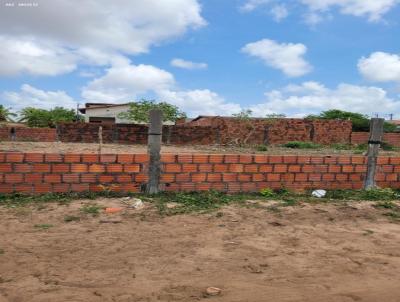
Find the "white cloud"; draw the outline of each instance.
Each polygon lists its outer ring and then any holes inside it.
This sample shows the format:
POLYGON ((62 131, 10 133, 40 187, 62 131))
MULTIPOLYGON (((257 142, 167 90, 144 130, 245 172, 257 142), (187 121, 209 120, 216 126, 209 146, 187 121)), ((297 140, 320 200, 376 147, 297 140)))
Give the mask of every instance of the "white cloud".
POLYGON ((76 101, 65 92, 63 91, 46 91, 38 89, 27 84, 23 84, 19 92, 4 92, 1 97, 15 110, 19 110, 25 107, 35 107, 40 108, 49 109, 53 108, 57 106, 61 106, 67 108, 76 108, 76 101))
POLYGON ((288 17, 289 13, 288 10, 284 4, 280 4, 282 5, 276 5, 271 8, 271 11, 270 11, 273 17, 276 22, 279 22, 288 17))
POLYGON ((273 90, 265 93, 266 99, 264 103, 258 104, 250 107, 254 112, 258 112, 261 116, 266 114, 277 113, 284 113, 290 116, 300 117, 309 114, 316 114, 322 111, 332 109, 337 109, 368 114, 379 113, 383 114, 394 113, 400 114, 400 100, 395 100, 389 97, 386 91, 377 87, 342 84, 338 85, 336 89, 330 89, 319 83, 315 82, 306 82, 300 85, 290 85, 279 90, 273 90))
POLYGON ((272 67, 280 70, 288 76, 293 77, 298 77, 307 74, 312 70, 312 66, 303 58, 307 51, 307 47, 302 44, 284 43, 280 44, 272 40, 264 39, 259 41, 245 45, 242 49, 243 52, 249 55, 257 57, 263 60, 265 64, 272 67))
POLYGON ((267 4, 271 2, 271 0, 247 0, 239 7, 240 11, 245 12, 249 12, 253 11, 259 7, 267 4))
POLYGON ((367 17, 371 21, 378 21, 389 11, 398 4, 399 4, 399 0, 300 0, 301 3, 308 6, 309 9, 314 12, 326 12, 333 7, 338 7, 343 15, 344 14, 351 15, 359 17, 367 17))
POLYGON ((172 66, 184 69, 194 70, 199 69, 205 69, 209 66, 205 63, 198 63, 190 61, 189 61, 182 59, 176 58, 170 61, 171 66, 172 66))
POLYGON ((359 72, 367 79, 371 81, 380 82, 389 82, 391 81, 400 82, 400 55, 395 54, 391 54, 383 52, 373 52, 370 56, 366 58, 364 57, 359 60, 358 65, 359 72))
POLYGON ((150 65, 142 65, 123 64, 109 68, 104 76, 97 78, 90 82, 82 91, 82 98, 87 102, 125 102, 134 100, 149 95, 153 95, 157 99, 171 103, 176 105, 191 116, 196 116, 200 114, 229 114, 240 111, 240 105, 226 102, 223 98, 216 93, 206 89, 184 90, 178 88, 173 75, 166 71, 150 65))
POLYGON ((101 0, 96 1, 82 0, 78 3, 67 0, 50 1, 44 0, 37 0, 38 7, 27 9, 20 9, 1 7, 0 12, 0 37, 2 46, 2 54, 0 58, 0 75, 11 75, 19 73, 29 73, 39 75, 55 75, 72 71, 78 63, 101 65, 112 64, 110 56, 132 55, 147 52, 150 47, 180 36, 190 29, 198 28, 207 24, 201 15, 201 7, 197 0, 121 0, 117 1, 101 0), (14 66, 10 66, 10 61, 17 62, 14 66))

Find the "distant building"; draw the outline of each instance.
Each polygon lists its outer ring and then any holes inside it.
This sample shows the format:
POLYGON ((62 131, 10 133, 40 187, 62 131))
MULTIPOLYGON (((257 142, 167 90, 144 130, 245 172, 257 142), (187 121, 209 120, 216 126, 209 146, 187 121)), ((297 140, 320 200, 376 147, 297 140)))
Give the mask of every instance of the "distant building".
MULTIPOLYGON (((130 107, 130 103, 117 104, 103 103, 86 103, 84 108, 79 108, 80 113, 84 114, 86 124, 87 123, 110 124, 145 124, 141 122, 136 122, 128 119, 120 118, 119 115, 120 113, 128 111, 130 107)), ((176 124, 173 122, 164 122, 165 125, 171 125, 176 124)))

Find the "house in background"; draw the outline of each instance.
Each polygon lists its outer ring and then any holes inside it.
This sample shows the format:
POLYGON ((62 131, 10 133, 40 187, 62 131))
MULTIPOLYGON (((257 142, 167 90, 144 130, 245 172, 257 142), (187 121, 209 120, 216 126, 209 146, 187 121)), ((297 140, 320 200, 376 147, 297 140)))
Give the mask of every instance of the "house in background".
MULTIPOLYGON (((130 107, 130 103, 117 104, 103 103, 85 103, 85 108, 79 108, 80 113, 84 114, 86 124, 87 123, 110 124, 144 124, 144 123, 132 121, 132 120, 121 118, 119 116, 120 113, 128 111, 130 107)), ((176 123, 171 121, 166 121, 163 125, 173 125, 176 123)))

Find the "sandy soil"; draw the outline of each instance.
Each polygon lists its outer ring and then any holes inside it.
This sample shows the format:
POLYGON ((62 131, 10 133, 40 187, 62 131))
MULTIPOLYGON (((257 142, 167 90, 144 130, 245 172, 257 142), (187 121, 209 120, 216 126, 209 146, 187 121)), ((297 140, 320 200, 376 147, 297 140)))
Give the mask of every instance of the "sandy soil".
MULTIPOLYGON (((300 301, 330 302, 375 301, 395 302, 400 301, 400 225, 391 221, 369 203, 318 205, 303 204, 295 207, 287 207, 280 213, 267 210, 261 205, 256 208, 229 206, 221 210, 223 215, 215 213, 160 217, 152 206, 148 204, 143 210, 127 209, 117 214, 102 214, 97 217, 85 216, 78 211, 82 204, 90 201, 83 200, 64 206, 52 204, 40 209, 34 208, 0 208, 0 228, 2 232, 0 239, 0 302, 107 301, 125 302, 132 301, 199 301, 203 300, 231 302, 300 301), (219 296, 207 297, 203 291, 211 286, 223 289, 219 296), (81 215, 81 221, 64 222, 65 215, 81 215), (38 223, 54 225, 46 230, 37 227, 38 223)), ((121 201, 117 199, 98 199, 96 204, 121 206, 121 201)))
MULTIPOLYGON (((261 152, 253 148, 228 147, 222 146, 193 146, 162 146, 162 153, 220 153, 267 154, 288 154, 311 155, 323 155, 346 154, 354 154, 354 152, 350 150, 337 150, 326 148, 327 149, 309 150, 299 150, 272 146, 268 147, 268 151, 261 152)), ((41 142, 0 142, 0 152, 39 152, 56 153, 61 152, 66 153, 70 152, 77 153, 98 153, 98 145, 96 144, 79 143, 41 142)), ((102 148, 102 153, 147 153, 147 146, 143 145, 130 145, 104 144, 102 148)), ((380 155, 391 155, 395 156, 400 154, 399 152, 387 152, 381 151, 380 155)))

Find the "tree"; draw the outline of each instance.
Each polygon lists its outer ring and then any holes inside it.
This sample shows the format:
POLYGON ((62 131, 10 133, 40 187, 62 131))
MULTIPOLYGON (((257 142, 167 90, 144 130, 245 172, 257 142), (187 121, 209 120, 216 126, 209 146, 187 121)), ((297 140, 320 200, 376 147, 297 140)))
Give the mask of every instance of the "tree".
POLYGON ((0 105, 0 122, 13 121, 12 117, 15 117, 16 115, 16 114, 11 112, 10 109, 11 108, 7 108, 2 105, 0 105))
MULTIPOLYGON (((310 115, 305 118, 308 119, 329 119, 350 120, 352 123, 352 130, 357 131, 368 132, 370 129, 370 118, 366 115, 359 113, 349 112, 336 109, 324 111, 317 115, 310 115)), ((386 122, 384 124, 384 130, 387 132, 393 132, 396 128, 396 126, 390 123, 386 122)))
POLYGON ((165 102, 156 103, 155 100, 142 100, 138 102, 131 102, 130 107, 127 112, 123 112, 118 115, 118 117, 130 120, 134 122, 141 123, 148 123, 149 111, 153 109, 160 109, 163 113, 163 121, 170 121, 174 122, 181 118, 185 118, 186 116, 185 112, 180 111, 178 107, 165 102))
POLYGON ((62 107, 56 107, 53 109, 49 110, 33 108, 34 107, 27 107, 20 111, 21 118, 19 122, 24 122, 30 127, 50 127, 54 128, 58 122, 71 122, 76 121, 81 118, 78 117, 73 109, 66 109, 62 107))

